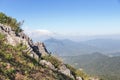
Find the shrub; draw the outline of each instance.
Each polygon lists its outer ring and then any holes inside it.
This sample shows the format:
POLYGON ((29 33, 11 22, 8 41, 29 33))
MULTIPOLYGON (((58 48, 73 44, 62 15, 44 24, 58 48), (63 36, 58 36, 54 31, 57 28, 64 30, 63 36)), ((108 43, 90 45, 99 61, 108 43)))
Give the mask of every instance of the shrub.
POLYGON ((6 15, 7 14, 5 14, 1 12, 0 13, 0 23, 11 27, 13 31, 14 30, 16 33, 16 34, 22 31, 23 30, 19 27, 23 24, 24 21, 22 22, 18 22, 16 19, 6 15))
POLYGON ((4 35, 0 34, 0 40, 4 39, 6 37, 4 35))
POLYGON ((2 45, 3 44, 5 39, 5 35, 4 35, 0 33, 0 45, 2 45))
POLYGON ((71 66, 72 65, 66 64, 66 68, 67 66, 68 70, 69 68, 73 76, 74 75, 75 76, 76 75, 75 71, 76 73, 76 69, 71 66))
POLYGON ((16 50, 22 51, 27 49, 27 46, 22 44, 21 42, 20 45, 19 43, 16 47, 15 46, 16 50))
POLYGON ((83 71, 77 70, 75 72, 76 76, 81 76, 85 79, 83 80, 88 80, 88 75, 86 75, 83 71))
POLYGON ((74 77, 78 76, 79 78, 79 76, 83 78, 84 80, 88 80, 88 77, 90 76, 87 75, 82 71, 76 69, 71 66, 72 65, 66 64, 66 66, 69 70, 70 69, 71 72, 74 77))
POLYGON ((57 68, 60 66, 62 62, 60 60, 53 56, 43 56, 42 58, 50 62, 57 68))
POLYGON ((11 53, 6 53, 5 57, 8 61, 9 60, 13 59, 13 57, 11 53))

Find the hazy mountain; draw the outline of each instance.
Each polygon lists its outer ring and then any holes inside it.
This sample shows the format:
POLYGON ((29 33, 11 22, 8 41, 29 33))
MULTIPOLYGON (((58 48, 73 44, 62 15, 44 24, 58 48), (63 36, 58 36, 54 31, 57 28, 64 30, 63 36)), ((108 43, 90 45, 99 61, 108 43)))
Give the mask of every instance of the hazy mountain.
POLYGON ((117 52, 118 51, 119 53, 120 49, 120 40, 112 39, 93 39, 95 40, 90 40, 82 42, 82 43, 96 47, 100 49, 105 53, 117 52))
POLYGON ((69 56, 67 55, 71 56, 85 54, 89 54, 95 52, 101 52, 105 54, 113 53, 118 52, 120 52, 120 40, 108 39, 96 39, 85 41, 79 42, 75 42, 67 39, 61 40, 56 39, 52 38, 50 39, 44 41, 44 42, 46 45, 48 50, 52 52, 57 55, 62 56, 69 56))
POLYGON ((96 47, 82 43, 72 41, 67 39, 61 40, 50 38, 52 39, 45 40, 44 42, 48 50, 52 52, 57 55, 62 56, 66 56, 71 55, 71 56, 75 55, 86 54, 98 51, 99 51, 101 50, 96 47))
POLYGON ((114 53, 110 53, 108 54, 110 58, 111 57, 120 56, 120 52, 116 52, 114 53))
POLYGON ((63 57, 63 60, 67 63, 74 65, 76 68, 80 68, 81 70, 81 68, 85 70, 86 72, 90 74, 99 76, 105 80, 120 80, 120 75, 119 77, 120 71, 120 66, 119 68, 120 64, 120 57, 109 57, 99 53, 92 53, 94 54, 89 54, 77 56, 69 56, 63 57))

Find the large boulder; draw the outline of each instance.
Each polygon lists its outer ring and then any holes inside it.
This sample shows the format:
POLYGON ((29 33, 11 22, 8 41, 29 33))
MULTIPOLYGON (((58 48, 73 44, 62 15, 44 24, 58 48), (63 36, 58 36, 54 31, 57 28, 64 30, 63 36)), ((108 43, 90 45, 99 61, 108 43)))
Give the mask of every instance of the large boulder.
POLYGON ((25 45, 29 46, 28 43, 28 41, 27 40, 16 35, 14 31, 12 31, 11 27, 0 24, 0 33, 4 34, 6 37, 6 43, 11 44, 9 45, 15 46, 21 43, 25 45))
POLYGON ((39 51, 41 54, 41 56, 45 56, 48 55, 48 52, 44 44, 45 43, 39 42, 38 42, 34 44, 36 45, 34 46, 37 46, 39 51))
POLYGON ((84 80, 80 77, 76 77, 76 80, 84 80))
POLYGON ((55 70, 54 64, 53 66, 50 62, 49 62, 45 60, 40 60, 40 64, 49 68, 55 70))
POLYGON ((27 46, 27 50, 23 51, 25 52, 29 52, 31 57, 36 58, 40 58, 40 57, 48 54, 48 52, 44 44, 39 42, 35 44, 33 42, 26 34, 22 31, 16 34, 15 31, 12 30, 11 27, 1 24, 0 25, 0 33, 1 33, 6 36, 6 43, 11 45, 14 46, 15 46, 22 43, 22 44, 27 46))
POLYGON ((68 76, 71 76, 71 72, 64 64, 60 66, 58 71, 68 76))

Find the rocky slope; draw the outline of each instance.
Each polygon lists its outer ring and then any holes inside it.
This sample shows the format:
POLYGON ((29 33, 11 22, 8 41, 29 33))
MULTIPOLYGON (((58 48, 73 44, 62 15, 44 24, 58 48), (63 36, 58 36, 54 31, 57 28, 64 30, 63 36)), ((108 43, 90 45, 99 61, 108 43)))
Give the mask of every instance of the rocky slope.
POLYGON ((0 33, 1 39, 0 44, 0 68, 1 66, 0 73, 0 80, 10 79, 11 80, 88 80, 88 76, 86 74, 79 70, 77 70, 70 66, 65 64, 60 60, 50 54, 49 53, 46 48, 44 44, 44 43, 41 42, 33 43, 32 39, 29 38, 23 31, 19 32, 16 34, 14 30, 12 30, 11 26, 7 26, 2 24, 0 24, 0 33), (3 36, 5 37, 2 37, 3 36))

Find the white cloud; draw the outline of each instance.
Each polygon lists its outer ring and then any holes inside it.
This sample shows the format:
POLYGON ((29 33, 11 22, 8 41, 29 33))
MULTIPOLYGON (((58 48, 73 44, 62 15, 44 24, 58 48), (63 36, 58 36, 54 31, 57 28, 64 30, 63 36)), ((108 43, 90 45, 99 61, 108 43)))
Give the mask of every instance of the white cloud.
POLYGON ((25 33, 31 37, 34 41, 42 41, 52 37, 55 37, 57 35, 53 32, 48 30, 40 29, 33 30, 27 27, 24 27, 24 29, 25 33))
POLYGON ((54 35, 54 33, 50 31, 46 30, 33 30, 35 31, 31 31, 31 35, 36 35, 36 34, 40 36, 50 36, 54 35))
POLYGON ((55 33, 51 31, 43 29, 31 29, 28 27, 24 27, 23 29, 28 36, 30 36, 30 39, 31 37, 33 41, 43 41, 50 38, 61 39, 68 39, 76 41, 82 41, 94 39, 102 38, 106 39, 106 38, 110 39, 108 38, 112 39, 120 39, 119 36, 120 38, 120 35, 115 34, 117 35, 100 35, 92 36, 88 36, 82 35, 84 36, 80 35, 75 35, 77 36, 73 35, 67 35, 66 33, 66 35, 55 33))
POLYGON ((36 41, 43 40, 53 37, 55 34, 53 32, 46 30, 35 30, 30 33, 29 34, 30 38, 31 37, 36 41))

